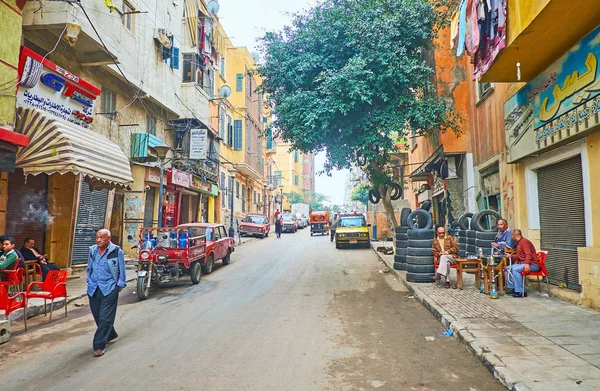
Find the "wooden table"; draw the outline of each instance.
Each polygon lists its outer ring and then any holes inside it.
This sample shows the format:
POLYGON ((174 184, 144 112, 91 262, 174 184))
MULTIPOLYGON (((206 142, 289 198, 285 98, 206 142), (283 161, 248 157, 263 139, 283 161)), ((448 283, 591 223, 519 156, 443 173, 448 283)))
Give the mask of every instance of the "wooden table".
POLYGON ((462 277, 463 272, 470 273, 475 273, 476 277, 476 286, 479 287, 481 283, 481 271, 480 269, 481 265, 479 259, 458 259, 457 264, 457 284, 459 289, 463 290, 463 275, 462 277), (477 266, 473 268, 465 268, 465 266, 477 266))
POLYGON ((23 290, 25 291, 31 282, 36 281, 36 269, 37 261, 33 260, 29 260, 31 261, 25 261, 24 274, 24 285, 23 290))

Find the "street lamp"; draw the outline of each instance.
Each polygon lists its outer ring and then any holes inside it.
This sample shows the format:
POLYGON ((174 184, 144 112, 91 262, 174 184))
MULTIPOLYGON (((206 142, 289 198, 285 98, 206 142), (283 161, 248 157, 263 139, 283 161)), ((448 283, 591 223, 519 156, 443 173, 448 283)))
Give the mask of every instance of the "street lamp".
POLYGON ((267 206, 266 192, 267 190, 267 181, 263 182, 263 212, 268 219, 267 206))
POLYGON ((234 219, 234 184, 237 171, 234 167, 232 167, 228 169, 228 170, 230 177, 230 186, 231 184, 230 195, 231 199, 230 206, 231 211, 230 214, 230 225, 228 233, 230 238, 235 238, 234 219))
POLYGON ((166 157, 169 151, 171 151, 171 147, 164 145, 157 145, 159 146, 150 147, 156 153, 160 170, 159 191, 159 199, 158 222, 158 227, 161 228, 162 226, 162 219, 163 215, 162 211, 163 205, 163 181, 165 162, 166 157))
POLYGON ((283 192, 284 187, 283 185, 279 185, 280 192, 281 198, 281 213, 283 214, 284 205, 283 192))

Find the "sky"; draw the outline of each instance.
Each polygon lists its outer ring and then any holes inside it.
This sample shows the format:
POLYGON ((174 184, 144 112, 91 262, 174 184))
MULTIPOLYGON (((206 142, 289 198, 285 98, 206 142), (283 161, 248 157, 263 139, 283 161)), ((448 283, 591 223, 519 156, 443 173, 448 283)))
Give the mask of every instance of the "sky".
MULTIPOLYGON (((252 51, 257 51, 258 40, 266 31, 279 30, 291 21, 290 14, 307 8, 314 4, 315 0, 219 0, 220 8, 218 15, 229 37, 235 46, 246 46, 252 51)), ((316 177, 316 192, 322 193, 328 196, 333 204, 342 204, 344 200, 344 193, 347 170, 333 172, 331 177, 324 175, 316 177)), ((325 153, 318 153, 315 159, 317 173, 322 170, 325 160, 325 153)))

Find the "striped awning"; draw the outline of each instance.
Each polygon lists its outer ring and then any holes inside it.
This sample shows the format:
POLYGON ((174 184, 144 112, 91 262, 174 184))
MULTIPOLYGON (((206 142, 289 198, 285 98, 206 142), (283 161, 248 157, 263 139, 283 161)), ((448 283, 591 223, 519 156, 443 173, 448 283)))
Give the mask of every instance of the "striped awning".
POLYGON ((118 146, 100 134, 75 124, 65 122, 36 109, 26 108, 18 108, 19 119, 15 131, 29 137, 30 141, 29 146, 20 149, 17 154, 16 167, 22 168, 25 174, 36 175, 42 173, 51 174, 56 173, 63 174, 67 173, 80 174, 92 181, 97 182, 101 185, 128 188, 133 182, 129 160, 118 146))

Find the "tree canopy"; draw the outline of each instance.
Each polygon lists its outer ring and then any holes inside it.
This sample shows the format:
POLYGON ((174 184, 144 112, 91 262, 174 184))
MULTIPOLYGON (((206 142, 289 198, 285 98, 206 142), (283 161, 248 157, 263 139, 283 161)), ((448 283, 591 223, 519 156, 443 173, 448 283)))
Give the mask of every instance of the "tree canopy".
POLYGON ((369 193, 370 187, 365 183, 360 183, 359 185, 355 187, 351 195, 351 200, 354 201, 362 203, 363 205, 367 205, 367 204, 369 200, 369 193))

